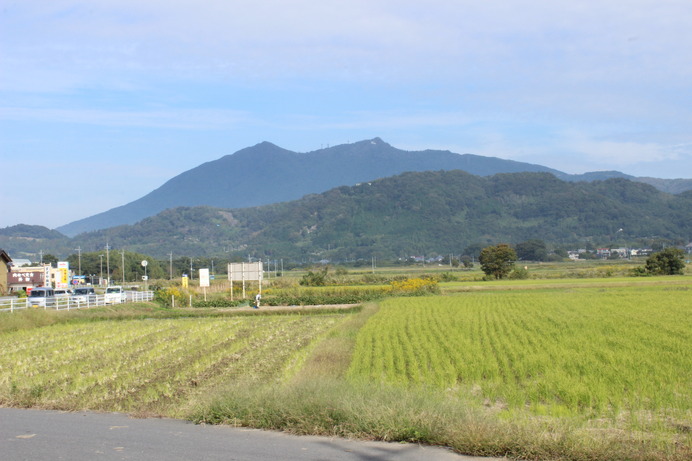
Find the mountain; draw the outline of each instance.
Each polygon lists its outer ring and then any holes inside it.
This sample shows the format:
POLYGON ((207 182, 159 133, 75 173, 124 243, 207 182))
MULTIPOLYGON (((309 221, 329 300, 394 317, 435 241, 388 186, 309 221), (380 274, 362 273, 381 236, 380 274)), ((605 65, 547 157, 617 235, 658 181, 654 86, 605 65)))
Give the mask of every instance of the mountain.
POLYGON ((648 177, 639 177, 634 180, 651 185, 661 191, 673 194, 680 194, 684 192, 692 190, 692 179, 664 179, 648 177))
POLYGON ((74 248, 71 244, 71 239, 57 231, 40 226, 21 224, 0 229, 0 247, 8 252, 14 259, 23 258, 30 258, 42 251, 45 253, 66 254, 71 253, 74 248))
MULTIPOLYGON (((378 138, 374 139, 341 145, 306 153, 296 153, 267 142, 261 143, 196 167, 173 178, 154 191, 133 202, 57 228, 63 234, 73 236, 85 232, 126 224, 132 224, 170 208, 185 206, 208 206, 224 208, 244 208, 299 199, 307 194, 323 192, 335 187, 367 182, 408 172, 448 170, 462 170, 474 175, 489 176, 500 173, 531 172, 548 172, 566 181, 592 181, 618 177, 639 180, 616 171, 570 175, 544 166, 470 154, 458 154, 448 151, 430 150, 410 152, 395 148, 378 138)), ((649 177, 650 183, 661 189, 671 188, 677 191, 692 189, 692 180, 655 180, 649 177)))
POLYGON ((378 138, 336 146, 307 153, 298 153, 283 149, 266 141, 191 169, 173 178, 154 191, 133 202, 57 228, 62 233, 69 236, 88 231, 107 228, 123 224, 131 224, 169 208, 202 205, 226 208, 250 207, 298 199, 306 194, 323 192, 337 186, 350 185, 395 175, 408 171, 463 170, 472 174, 484 176, 500 173, 523 172, 550 172, 556 174, 561 172, 546 167, 496 158, 434 150, 411 152, 397 149, 378 138))
POLYGON ((486 245, 501 242, 517 243, 538 237, 549 243, 573 247, 588 244, 610 246, 657 239, 684 242, 692 233, 692 192, 675 195, 660 192, 650 185, 619 178, 590 182, 565 182, 548 173, 514 173, 482 177, 454 171, 412 172, 352 186, 337 187, 321 194, 311 194, 295 201, 249 208, 221 209, 210 207, 183 207, 167 210, 134 224, 82 234, 72 241, 84 251, 98 251, 107 240, 113 248, 122 248, 163 258, 170 252, 197 257, 232 256, 272 258, 351 260, 361 258, 458 253, 471 244, 486 245))
POLYGON ((18 225, 12 226, 0 229, 0 237, 11 237, 35 239, 39 240, 42 239, 52 240, 59 239, 64 239, 65 235, 55 230, 51 230, 43 226, 20 224, 18 225))

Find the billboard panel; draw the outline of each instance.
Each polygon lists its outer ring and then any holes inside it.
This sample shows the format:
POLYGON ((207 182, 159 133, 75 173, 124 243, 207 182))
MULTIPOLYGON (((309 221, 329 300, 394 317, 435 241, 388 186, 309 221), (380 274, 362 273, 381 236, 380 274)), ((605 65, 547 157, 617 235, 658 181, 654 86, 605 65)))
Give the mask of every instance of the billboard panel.
POLYGON ((263 264, 260 260, 259 262, 247 263, 230 263, 228 266, 228 280, 233 281, 238 281, 242 280, 249 281, 261 281, 263 277, 263 264))

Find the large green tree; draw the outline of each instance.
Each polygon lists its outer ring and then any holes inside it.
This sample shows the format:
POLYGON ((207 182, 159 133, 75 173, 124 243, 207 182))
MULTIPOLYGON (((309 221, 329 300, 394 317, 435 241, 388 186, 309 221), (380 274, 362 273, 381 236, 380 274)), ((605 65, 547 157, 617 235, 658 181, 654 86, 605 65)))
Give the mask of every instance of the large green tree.
POLYGON ((669 247, 659 252, 655 253, 648 258, 645 265, 645 269, 649 274, 656 275, 682 275, 685 266, 684 259, 684 254, 683 250, 673 247, 669 247))
POLYGON ((479 257, 481 268, 486 275, 494 277, 496 279, 502 279, 511 272, 517 259, 516 251, 507 244, 498 244, 498 245, 487 247, 482 250, 479 257))
POLYGON ((516 250, 517 256, 520 260, 531 261, 546 261, 548 254, 546 243, 542 240, 536 239, 531 239, 516 245, 516 250))

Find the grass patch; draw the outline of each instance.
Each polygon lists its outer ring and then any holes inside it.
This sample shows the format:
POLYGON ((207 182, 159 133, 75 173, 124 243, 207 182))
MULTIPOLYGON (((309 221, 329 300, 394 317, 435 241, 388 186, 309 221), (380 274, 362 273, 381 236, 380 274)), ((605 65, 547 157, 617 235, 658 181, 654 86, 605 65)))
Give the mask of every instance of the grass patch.
POLYGON ((223 397, 193 415, 193 421, 217 424, 226 424, 284 431, 295 434, 311 434, 373 440, 409 442, 452 447, 458 453, 479 456, 505 456, 518 459, 545 460, 549 459, 572 460, 606 459, 611 460, 678 460, 689 459, 689 447, 660 444, 643 435, 585 429, 567 419, 544 422, 536 420, 507 421, 452 394, 432 389, 406 389, 372 383, 356 384, 335 379, 321 379, 313 381, 279 387, 252 389, 245 386, 236 386, 223 397))

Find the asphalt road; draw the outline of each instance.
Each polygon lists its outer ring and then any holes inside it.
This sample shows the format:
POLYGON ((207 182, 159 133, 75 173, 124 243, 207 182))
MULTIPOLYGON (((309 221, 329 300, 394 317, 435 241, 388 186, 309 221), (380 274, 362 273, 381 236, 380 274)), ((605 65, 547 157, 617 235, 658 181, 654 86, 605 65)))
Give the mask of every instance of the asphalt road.
POLYGON ((168 419, 135 419, 123 414, 113 413, 69 412, 0 408, 0 460, 5 461, 18 461, 67 460, 71 461, 120 460, 170 461, 175 460, 234 461, 238 460, 249 461, 271 460, 280 461, 304 460, 325 461, 378 461, 387 460, 416 461, 488 461, 489 458, 463 457, 443 448, 426 447, 410 444, 353 441, 335 438, 308 436, 291 436, 284 433, 237 428, 226 426, 197 425, 184 421, 168 419))

